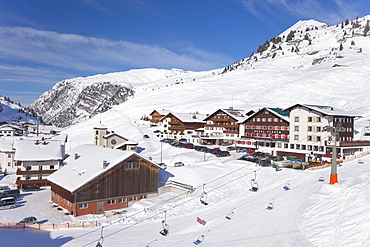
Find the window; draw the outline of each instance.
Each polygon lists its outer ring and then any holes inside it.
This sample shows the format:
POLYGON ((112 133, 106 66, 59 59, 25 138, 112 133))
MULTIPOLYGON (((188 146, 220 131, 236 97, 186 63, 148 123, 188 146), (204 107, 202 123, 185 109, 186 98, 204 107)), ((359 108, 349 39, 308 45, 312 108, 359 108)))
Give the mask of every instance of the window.
POLYGON ((26 169, 27 171, 31 170, 31 166, 27 166, 26 169))
POLYGON ((301 145, 301 150, 306 150, 306 145, 301 145))
POLYGON ((307 146, 309 151, 312 151, 312 145, 309 145, 307 146))
POLYGON ((310 141, 312 141, 312 136, 307 136, 307 140, 310 141))
POLYGON ((317 122, 321 122, 321 117, 317 117, 316 120, 317 122))
POLYGON ((290 144, 290 149, 294 149, 294 144, 290 144))
POLYGON ((39 170, 43 170, 43 167, 41 166, 39 166, 39 170))
POLYGON ((79 204, 79 209, 84 209, 88 208, 88 204, 86 203, 82 203, 84 204, 79 204))
POLYGON ((308 131, 311 132, 313 128, 311 127, 313 126, 308 126, 308 131))
POLYGON ((317 136, 316 139, 316 141, 321 141, 321 136, 317 136))
POLYGON ((11 158, 11 154, 8 154, 8 158, 11 158))
POLYGON ((299 126, 294 126, 294 131, 299 131, 299 126))
POLYGON ((100 183, 99 182, 99 179, 95 179, 94 182, 96 184, 100 183))
POLYGON ((30 180, 31 178, 31 176, 30 175, 26 175, 26 180, 30 180))
POLYGON ((54 169, 54 165, 50 165, 50 170, 53 170, 54 169))
POLYGON ((130 201, 136 201, 138 199, 135 197, 130 197, 130 201))
POLYGON ((145 199, 146 197, 146 195, 142 195, 141 194, 140 199, 145 199))
POLYGON ((317 126, 316 129, 317 132, 321 132, 321 126, 317 126))
POLYGON ((296 149, 299 150, 300 150, 300 144, 296 144, 296 149))
POLYGON ((94 193, 97 194, 99 193, 99 189, 95 189, 94 193))
POLYGON ((294 135, 294 140, 299 140, 299 136, 298 135, 294 135))
POLYGON ((312 122, 313 121, 312 117, 308 117, 308 122, 312 122))
POLYGON ((107 203, 109 205, 111 205, 116 204, 116 200, 114 199, 110 199, 112 200, 108 200, 107 203))
POLYGON ((294 120, 294 122, 299 122, 299 117, 295 117, 294 120))
POLYGON ((119 201, 119 203, 125 203, 127 201, 126 198, 120 198, 119 201))

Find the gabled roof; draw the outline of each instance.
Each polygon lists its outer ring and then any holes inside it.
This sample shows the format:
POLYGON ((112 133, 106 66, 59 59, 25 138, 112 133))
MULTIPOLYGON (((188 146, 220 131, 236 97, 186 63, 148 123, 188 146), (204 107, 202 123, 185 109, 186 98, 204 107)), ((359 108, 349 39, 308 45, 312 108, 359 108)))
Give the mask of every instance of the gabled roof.
POLYGON ((219 109, 214 112, 205 118, 204 121, 206 121, 218 112, 221 111, 226 114, 230 117, 239 122, 245 120, 245 117, 244 110, 239 109, 235 109, 231 107, 227 109, 219 109))
POLYGON ((267 110, 272 114, 279 118, 285 120, 283 121, 289 122, 289 117, 290 113, 285 111, 281 108, 270 108, 266 107, 261 109, 252 115, 245 119, 241 122, 242 124, 251 119, 262 112, 263 111, 267 110))
POLYGON ((312 105, 302 104, 297 104, 285 109, 283 110, 286 111, 291 111, 295 108, 299 107, 303 108, 320 113, 326 116, 333 116, 352 117, 362 117, 353 113, 344 111, 336 110, 333 107, 329 106, 312 105))
POLYGON ((47 141, 39 141, 37 145, 35 141, 24 140, 14 141, 13 148, 17 149, 16 150, 14 160, 19 161, 40 161, 59 160, 59 161, 63 160, 61 143, 59 140, 47 141))
POLYGON ((123 151, 90 144, 85 144, 77 147, 71 151, 71 154, 78 154, 78 159, 75 159, 74 155, 72 155, 65 160, 66 165, 59 170, 48 176, 48 180, 58 185, 71 192, 75 191, 87 183, 98 177, 107 171, 108 171, 117 165, 131 157, 135 156, 148 162, 152 165, 162 170, 162 168, 148 159, 136 153, 128 151, 123 151), (105 169, 103 166, 103 161, 107 161, 108 165, 105 169))
POLYGON ((171 112, 169 110, 165 110, 163 109, 161 110, 154 110, 148 115, 151 115, 155 112, 157 112, 161 115, 163 116, 168 114, 169 113, 171 112))
POLYGON ((184 123, 205 123, 204 119, 206 116, 206 114, 200 114, 182 113, 177 113, 171 112, 161 118, 161 120, 166 118, 170 116, 171 115, 178 119, 179 120, 184 123))

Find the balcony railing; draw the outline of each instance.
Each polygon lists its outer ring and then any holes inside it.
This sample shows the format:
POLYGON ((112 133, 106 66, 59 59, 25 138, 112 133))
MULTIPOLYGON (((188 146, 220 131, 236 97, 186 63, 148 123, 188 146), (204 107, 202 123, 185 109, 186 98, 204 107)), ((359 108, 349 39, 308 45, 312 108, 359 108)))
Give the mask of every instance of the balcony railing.
POLYGON ((25 170, 17 169, 16 174, 19 175, 38 175, 38 174, 42 175, 42 174, 46 175, 54 173, 54 172, 58 170, 55 169, 51 170, 25 170))

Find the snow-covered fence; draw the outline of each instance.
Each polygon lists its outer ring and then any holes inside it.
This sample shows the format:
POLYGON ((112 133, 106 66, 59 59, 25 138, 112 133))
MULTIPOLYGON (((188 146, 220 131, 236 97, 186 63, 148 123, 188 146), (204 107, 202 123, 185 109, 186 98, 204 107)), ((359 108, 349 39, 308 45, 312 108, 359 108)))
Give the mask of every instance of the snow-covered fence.
POLYGON ((345 158, 345 161, 351 161, 356 159, 359 158, 363 157, 369 154, 370 154, 370 150, 369 150, 359 153, 354 154, 356 155, 352 155, 350 156, 345 158))
POLYGON ((96 227, 98 224, 97 220, 96 222, 87 222, 67 223, 62 223, 42 224, 30 224, 18 223, 4 222, 0 222, 0 229, 25 229, 46 230, 67 229, 85 228, 94 227, 96 227))

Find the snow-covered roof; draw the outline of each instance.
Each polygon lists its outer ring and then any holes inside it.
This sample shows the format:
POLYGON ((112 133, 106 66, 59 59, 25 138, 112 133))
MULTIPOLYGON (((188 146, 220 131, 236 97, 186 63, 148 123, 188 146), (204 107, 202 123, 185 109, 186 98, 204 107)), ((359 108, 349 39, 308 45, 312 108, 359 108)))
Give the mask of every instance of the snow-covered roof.
MULTIPOLYGON (((202 123, 206 122, 203 120, 205 119, 207 115, 205 114, 201 114, 183 113, 176 113, 172 112, 169 114, 171 114, 177 118, 181 121, 185 123, 187 122, 190 123, 202 123)), ((168 116, 164 116, 165 119, 168 116)))
POLYGON ((334 116, 353 117, 361 117, 351 112, 343 111, 339 110, 335 110, 333 107, 329 106, 316 105, 300 104, 296 104, 284 110, 285 111, 291 111, 293 108, 298 107, 305 107, 328 116, 334 116))
POLYGON ((107 127, 102 123, 100 121, 98 125, 93 128, 95 129, 107 129, 107 127))
POLYGON ((14 160, 21 161, 36 161, 59 160, 63 160, 62 150, 61 146, 61 142, 57 140, 53 141, 39 141, 37 145, 35 141, 24 140, 14 141, 13 148, 17 149, 16 150, 14 160))
POLYGON ((153 165, 161 169, 161 167, 142 156, 134 152, 117 150, 118 149, 105 148, 101 146, 90 144, 86 144, 77 147, 70 152, 78 155, 79 156, 76 160, 73 154, 64 161, 68 164, 59 170, 50 175, 47 179, 69 191, 73 192, 88 182, 92 180, 132 156, 137 156, 149 162, 153 165), (108 165, 105 169, 103 166, 103 161, 107 161, 108 165))
POLYGON ((0 127, 0 131, 14 131, 14 129, 10 127, 0 127))

